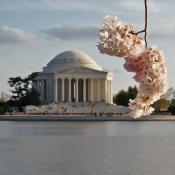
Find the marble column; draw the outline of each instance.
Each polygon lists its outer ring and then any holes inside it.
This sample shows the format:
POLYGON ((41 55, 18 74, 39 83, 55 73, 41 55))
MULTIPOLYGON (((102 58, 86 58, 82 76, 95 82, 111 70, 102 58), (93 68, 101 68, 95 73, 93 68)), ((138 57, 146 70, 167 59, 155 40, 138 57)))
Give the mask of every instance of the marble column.
POLYGON ((39 80, 37 80, 37 92, 38 92, 40 96, 39 97, 40 101, 42 101, 42 99, 41 94, 42 96, 41 91, 41 81, 39 80))
POLYGON ((110 81, 108 79, 108 101, 110 104, 110 81))
POLYGON ((94 100, 94 95, 93 92, 94 94, 93 88, 94 84, 93 86, 93 81, 95 80, 91 79, 90 80, 90 101, 93 102, 94 100))
POLYGON ((46 102, 49 103, 51 102, 50 97, 51 96, 50 91, 50 79, 48 77, 46 80, 46 102))
POLYGON ((44 104, 45 98, 44 99, 45 95, 44 93, 45 93, 44 80, 43 78, 41 85, 42 83, 41 90, 42 101, 44 104))
POLYGON ((108 79, 107 81, 107 87, 108 85, 107 90, 107 98, 108 96, 107 101, 110 102, 110 91, 109 84, 110 86, 109 81, 108 79))
POLYGON ((107 80, 105 78, 105 84, 104 93, 105 91, 104 95, 105 99, 105 102, 108 102, 107 97, 108 97, 107 92, 107 86, 108 88, 107 84, 107 80))
POLYGON ((32 80, 32 88, 36 90, 37 92, 37 80, 32 80))
POLYGON ((112 89, 112 81, 110 79, 110 99, 111 105, 113 102, 112 89))
POLYGON ((76 78, 75 93, 75 101, 78 102, 78 90, 79 92, 78 87, 78 78, 76 78))
POLYGON ((100 79, 96 80, 98 81, 97 84, 98 82, 97 89, 98 87, 97 92, 98 92, 97 97, 98 100, 96 101, 100 102, 101 100, 100 93, 101 95, 100 88, 100 79))
POLYGON ((68 82, 69 80, 68 85, 68 89, 69 93, 68 94, 68 99, 70 103, 72 101, 71 96, 71 79, 69 77, 69 79, 68 82))
POLYGON ((58 100, 58 83, 56 77, 54 80, 54 102, 57 102, 58 100))
POLYGON ((65 95, 65 91, 63 90, 65 90, 64 83, 64 78, 62 78, 62 101, 66 100, 64 99, 65 95))
POLYGON ((40 80, 37 80, 37 89, 36 89, 39 94, 40 92, 40 80))
POLYGON ((44 84, 45 90, 44 88, 45 97, 45 101, 47 104, 48 98, 48 86, 47 88, 48 83, 47 79, 44 80, 44 84))
POLYGON ((84 78, 83 81, 83 102, 86 102, 86 78, 84 78))

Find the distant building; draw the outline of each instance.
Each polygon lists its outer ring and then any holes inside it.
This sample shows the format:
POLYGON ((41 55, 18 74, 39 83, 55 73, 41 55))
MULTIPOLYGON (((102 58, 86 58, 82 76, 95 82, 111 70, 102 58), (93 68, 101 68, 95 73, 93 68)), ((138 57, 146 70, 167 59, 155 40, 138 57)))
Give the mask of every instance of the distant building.
POLYGON ((76 51, 65 51, 55 56, 39 74, 33 82, 33 86, 40 94, 41 101, 43 104, 55 102, 101 102, 112 103, 112 85, 111 87, 112 79, 112 74, 108 72, 102 70, 96 62, 90 57, 86 54, 82 52, 76 51))

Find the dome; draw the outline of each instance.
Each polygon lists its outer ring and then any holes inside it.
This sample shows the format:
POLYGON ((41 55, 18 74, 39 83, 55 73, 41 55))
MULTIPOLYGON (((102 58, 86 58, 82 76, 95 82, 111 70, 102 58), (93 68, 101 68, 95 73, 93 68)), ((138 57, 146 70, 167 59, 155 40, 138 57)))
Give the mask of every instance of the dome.
POLYGON ((99 70, 101 70, 101 66, 100 68, 97 63, 90 57, 86 54, 82 52, 78 51, 66 51, 57 55, 48 63, 46 67, 42 68, 44 69, 44 71, 50 72, 61 71, 61 70, 73 68, 78 67, 82 67, 94 69, 99 70))

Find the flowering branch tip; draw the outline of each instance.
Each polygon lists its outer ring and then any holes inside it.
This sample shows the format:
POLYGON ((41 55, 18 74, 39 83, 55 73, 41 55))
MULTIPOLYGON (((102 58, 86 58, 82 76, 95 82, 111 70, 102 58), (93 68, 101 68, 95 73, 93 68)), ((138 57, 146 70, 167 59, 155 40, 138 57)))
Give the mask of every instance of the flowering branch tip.
POLYGON ((97 46, 101 53, 113 56, 123 57, 125 60, 124 68, 129 72, 133 72, 135 73, 134 77, 135 81, 139 83, 138 94, 134 100, 130 100, 129 105, 130 110, 131 108, 131 115, 134 119, 144 115, 148 115, 155 110, 150 106, 161 97, 161 95, 165 93, 167 89, 167 72, 165 64, 165 58, 162 52, 157 49, 153 47, 147 48, 147 42, 146 38, 147 34, 146 29, 147 25, 145 25, 145 29, 138 32, 134 32, 130 25, 125 25, 118 21, 117 17, 111 16, 107 16, 103 22, 101 30, 99 32, 99 40, 97 46), (144 32, 145 32, 144 41, 143 38, 138 36, 138 34, 144 32))

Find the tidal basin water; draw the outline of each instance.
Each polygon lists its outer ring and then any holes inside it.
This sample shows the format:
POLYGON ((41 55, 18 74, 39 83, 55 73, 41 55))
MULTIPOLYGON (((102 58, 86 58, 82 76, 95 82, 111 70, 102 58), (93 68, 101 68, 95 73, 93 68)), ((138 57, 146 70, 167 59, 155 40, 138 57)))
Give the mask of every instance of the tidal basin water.
POLYGON ((0 175, 175 175, 175 122, 147 122, 126 122, 128 121, 120 122, 18 122, 4 122, 0 121, 0 175))

